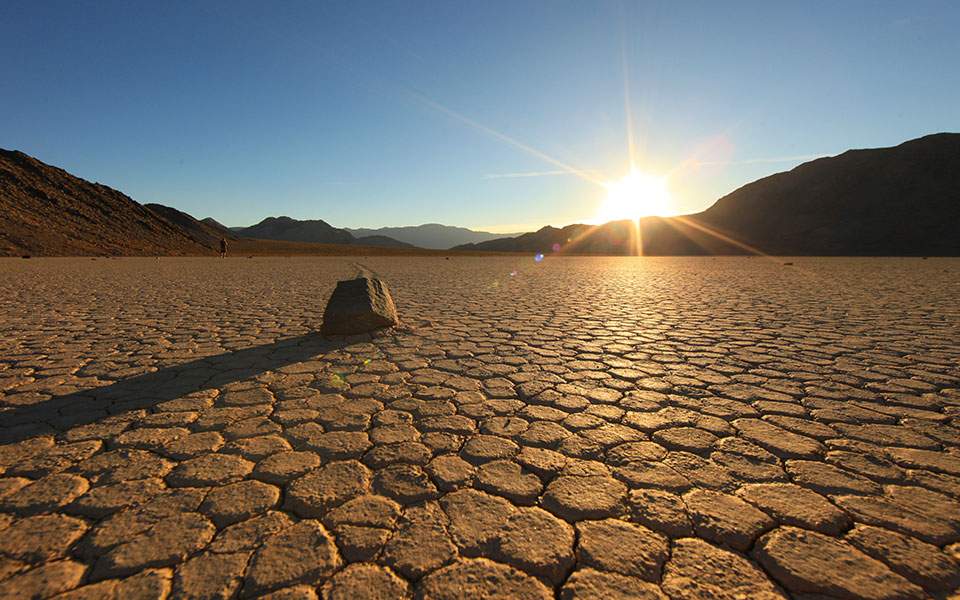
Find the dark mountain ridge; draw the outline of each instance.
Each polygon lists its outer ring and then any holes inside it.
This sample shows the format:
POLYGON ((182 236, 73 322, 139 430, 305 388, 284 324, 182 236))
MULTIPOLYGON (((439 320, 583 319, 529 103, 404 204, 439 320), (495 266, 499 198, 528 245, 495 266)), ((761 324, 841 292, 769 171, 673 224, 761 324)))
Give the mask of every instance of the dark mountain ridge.
POLYGON ((960 255, 960 133, 939 133, 912 140, 890 148, 854 150, 804 163, 789 171, 768 176, 735 190, 701 213, 682 217, 641 219, 638 233, 629 221, 597 225, 573 225, 560 229, 549 227, 517 237, 459 246, 455 250, 533 252, 549 252, 556 243, 571 253, 631 254, 634 239, 641 239, 643 255, 747 254, 757 252, 778 255, 960 255))
POLYGON ((240 229, 234 229, 234 233, 243 237, 305 242, 340 243, 347 244, 352 243, 354 238, 350 233, 332 226, 322 220, 296 220, 286 216, 268 217, 253 226, 240 229))
POLYGON ((908 141, 894 147, 846 151, 839 155, 807 162, 787 172, 775 174, 746 185, 723 197, 695 219, 772 254, 895 255, 960 255, 960 232, 956 229, 960 215, 960 133, 939 133, 908 141))

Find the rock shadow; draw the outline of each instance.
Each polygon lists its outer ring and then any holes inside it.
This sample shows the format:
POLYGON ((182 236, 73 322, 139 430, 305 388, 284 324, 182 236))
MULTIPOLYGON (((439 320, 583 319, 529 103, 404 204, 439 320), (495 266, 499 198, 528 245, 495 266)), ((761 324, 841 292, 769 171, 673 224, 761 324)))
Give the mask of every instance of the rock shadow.
POLYGON ((325 338, 314 332, 300 336, 280 339, 272 343, 227 352, 161 368, 156 371, 117 381, 108 385, 58 396, 33 404, 0 406, 0 444, 13 443, 43 434, 55 434, 71 428, 95 423, 102 419, 127 412, 150 408, 204 389, 217 388, 340 349, 355 342, 325 338))

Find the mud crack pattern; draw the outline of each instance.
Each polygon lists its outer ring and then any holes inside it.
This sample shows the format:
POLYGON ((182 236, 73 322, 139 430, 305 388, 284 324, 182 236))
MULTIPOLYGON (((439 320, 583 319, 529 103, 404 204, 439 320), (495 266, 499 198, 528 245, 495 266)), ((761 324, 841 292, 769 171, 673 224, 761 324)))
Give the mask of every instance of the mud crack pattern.
POLYGON ((337 258, 214 259, 18 259, 0 263, 0 597, 116 598, 554 598, 947 598, 960 584, 960 260, 948 259, 755 259, 454 258, 369 258, 368 265, 390 283, 404 327, 372 337, 324 340, 318 334, 324 304, 337 280, 353 276, 352 263, 337 258))

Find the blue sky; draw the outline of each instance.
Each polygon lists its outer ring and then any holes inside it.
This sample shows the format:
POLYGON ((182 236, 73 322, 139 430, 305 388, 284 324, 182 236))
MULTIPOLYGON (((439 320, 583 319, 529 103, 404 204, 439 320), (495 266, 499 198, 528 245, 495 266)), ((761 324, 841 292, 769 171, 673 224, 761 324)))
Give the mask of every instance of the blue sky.
POLYGON ((27 2, 8 0, 0 4, 0 51, 5 60, 0 86, 0 147, 18 149, 84 177, 118 188, 139 201, 169 204, 199 217, 212 216, 229 225, 251 224, 271 214, 324 219, 338 226, 381 226, 438 222, 507 231, 589 221, 606 195, 603 187, 563 171, 565 166, 583 170, 593 179, 618 179, 629 170, 626 106, 632 115, 638 169, 669 176, 669 186, 677 212, 695 212, 748 181, 795 166, 807 157, 838 153, 848 148, 886 146, 929 133, 960 130, 960 2, 566 2, 561 0, 490 2, 27 2))

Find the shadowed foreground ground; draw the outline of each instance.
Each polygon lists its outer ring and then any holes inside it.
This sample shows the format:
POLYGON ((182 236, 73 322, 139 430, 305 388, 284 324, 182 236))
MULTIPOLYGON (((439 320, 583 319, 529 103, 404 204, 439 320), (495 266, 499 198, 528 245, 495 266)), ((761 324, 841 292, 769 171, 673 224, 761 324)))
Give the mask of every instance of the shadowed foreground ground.
POLYGON ((0 597, 130 598, 263 596, 278 598, 453 597, 564 598, 908 598, 947 597, 960 583, 960 259, 558 258, 518 258, 366 258, 363 263, 390 281, 404 328, 372 339, 331 341, 317 337, 323 306, 336 281, 356 272, 349 258, 0 259, 0 558, 0 597))

